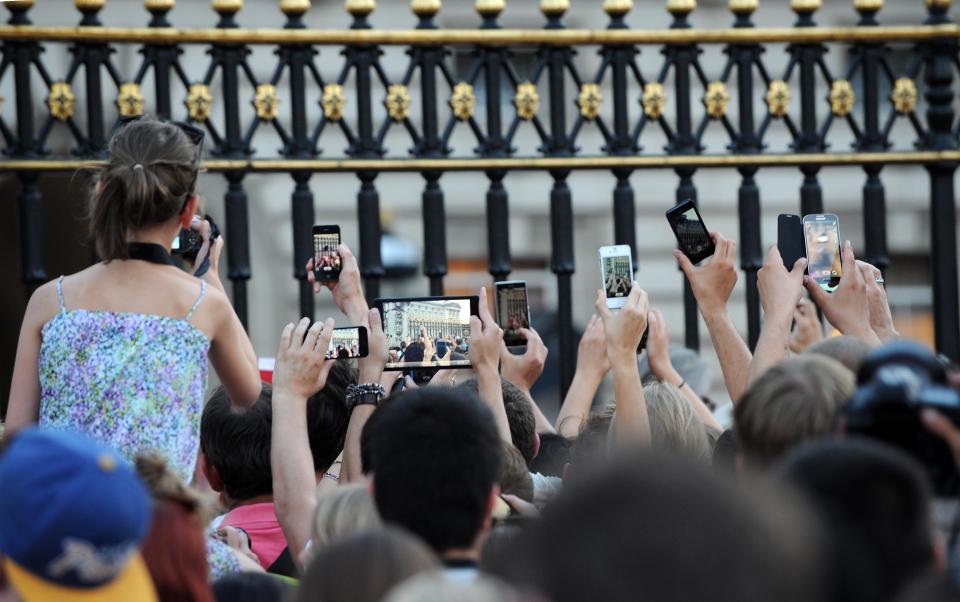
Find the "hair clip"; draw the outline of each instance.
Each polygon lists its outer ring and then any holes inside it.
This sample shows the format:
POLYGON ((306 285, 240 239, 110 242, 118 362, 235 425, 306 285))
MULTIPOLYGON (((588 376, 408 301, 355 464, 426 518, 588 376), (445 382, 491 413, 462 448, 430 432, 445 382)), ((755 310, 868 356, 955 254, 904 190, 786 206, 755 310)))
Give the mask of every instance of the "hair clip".
POLYGON ((132 166, 133 171, 134 170, 141 169, 141 170, 143 169, 143 165, 139 163, 137 163, 132 166))

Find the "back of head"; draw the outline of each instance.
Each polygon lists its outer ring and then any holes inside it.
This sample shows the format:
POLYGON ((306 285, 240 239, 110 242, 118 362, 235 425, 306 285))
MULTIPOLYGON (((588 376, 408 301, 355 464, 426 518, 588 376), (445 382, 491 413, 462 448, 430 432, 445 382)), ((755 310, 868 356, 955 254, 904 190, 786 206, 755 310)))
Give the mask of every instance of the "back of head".
POLYGON ((534 486, 532 477, 523 457, 513 444, 502 442, 503 454, 498 481, 502 493, 515 495, 528 502, 532 503, 534 499, 534 486))
POLYGON ((348 385, 357 383, 357 372, 348 361, 336 361, 330 371, 324 388, 308 400, 307 413, 308 436, 314 463, 315 472, 326 471, 337 458, 343 449, 350 414, 346 406, 346 390, 348 385))
POLYGON ((260 396, 253 406, 243 411, 236 411, 224 388, 219 386, 205 405, 201 419, 200 444, 206 464, 214 468, 225 492, 234 503, 260 496, 272 494, 272 473, 270 459, 272 412, 272 387, 264 382, 260 396))
POLYGON ((530 526, 517 545, 514 562, 508 565, 506 578, 514 584, 540 592, 553 602, 600 600, 614 602, 643 599, 665 602, 684 602, 692 600, 734 600, 742 602, 807 602, 820 599, 822 580, 817 557, 820 550, 816 524, 803 507, 787 497, 758 486, 748 489, 713 475, 706 468, 678 457, 647 449, 595 468, 565 489, 545 509, 540 522, 530 526))
POLYGON ((828 440, 816 442, 798 449, 787 457, 781 469, 784 477, 808 495, 826 523, 834 554, 832 559, 836 567, 834 600, 882 601, 891 599, 912 579, 931 567, 933 556, 932 528, 929 510, 930 490, 919 464, 898 450, 866 439, 849 438, 844 440, 828 440))
POLYGON ((825 338, 803 350, 805 354, 819 354, 835 360, 843 365, 854 374, 858 372, 865 359, 871 350, 870 346, 857 337, 846 335, 825 338))
POLYGON ((311 562, 301 582, 297 599, 303 602, 322 600, 326 602, 379 602, 396 585, 423 572, 439 570, 440 562, 433 552, 419 540, 398 529, 384 528, 357 534, 333 544, 318 553, 311 562))
POLYGON ((829 435, 835 432, 842 408, 854 391, 854 378, 852 373, 834 360, 818 355, 805 355, 786 360, 770 368, 751 385, 734 409, 734 420, 739 442, 748 461, 755 466, 765 466, 778 459, 790 449, 808 440, 829 435))
MULTIPOLYGON (((531 403, 526 394, 518 387, 509 381, 501 379, 501 386, 504 404, 510 429, 512 442, 522 455, 528 467, 529 467, 537 453, 539 444, 535 421, 531 403)), ((476 379, 469 379, 460 386, 478 394, 478 383, 476 379)))
MULTIPOLYGON (((670 346, 669 351, 669 357, 672 364, 683 380, 702 398, 708 394, 710 389, 713 371, 710 363, 697 352, 686 347, 680 346, 670 346)), ((644 352, 638 360, 638 366, 641 376, 644 383, 651 374, 648 355, 644 352)))
POLYGON ((385 522, 398 524, 422 538, 438 552, 472 546, 484 526, 491 493, 497 481, 502 450, 501 443, 492 414, 475 395, 464 389, 437 387, 406 391, 381 408, 373 445, 374 495, 378 511, 385 522))
POLYGON ((250 572, 241 572, 241 573, 225 576, 217 580, 213 585, 214 596, 217 602, 281 602, 288 599, 287 595, 293 589, 291 585, 279 578, 271 574, 250 572))
POLYGON ((690 403, 674 385, 668 383, 656 382, 643 387, 649 420, 652 446, 663 450, 680 452, 695 460, 708 461, 710 457, 710 448, 705 427, 695 413, 690 403))
POLYGON ((453 600, 460 602, 514 602, 521 599, 507 584, 488 576, 480 575, 472 581, 458 581, 452 580, 441 574, 425 574, 413 578, 397 586, 384 598, 384 602, 447 602, 453 600))
POLYGON ((531 472, 537 473, 547 476, 562 477, 564 468, 569 461, 573 440, 556 433, 542 433, 540 437, 540 448, 530 467, 531 472))
POLYGON ((165 500, 159 500, 154 503, 152 525, 142 550, 143 556, 161 602, 174 602, 184 600, 192 600, 198 602, 210 602, 214 599, 209 583, 209 569, 206 557, 206 547, 202 527, 193 511, 176 502, 165 500))
POLYGON ((315 549, 321 549, 356 533, 371 530, 379 527, 381 523, 372 497, 366 484, 356 483, 339 486, 318 498, 314 516, 312 540, 315 549))
POLYGON ((100 184, 94 194, 89 226, 99 254, 106 261, 128 258, 126 244, 130 233, 136 230, 165 223, 181 213, 190 195, 195 191, 199 162, 199 148, 178 126, 149 119, 141 119, 121 127, 109 142, 107 164, 99 171, 100 184))

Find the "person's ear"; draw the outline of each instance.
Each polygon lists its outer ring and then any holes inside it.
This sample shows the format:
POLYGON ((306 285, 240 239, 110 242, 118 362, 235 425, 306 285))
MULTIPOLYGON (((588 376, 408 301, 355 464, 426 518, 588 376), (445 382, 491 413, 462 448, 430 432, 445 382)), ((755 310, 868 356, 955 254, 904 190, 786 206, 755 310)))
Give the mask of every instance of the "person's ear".
POLYGON ((179 216, 180 220, 180 224, 182 228, 189 229, 191 225, 194 215, 196 215, 199 204, 199 196, 195 193, 189 196, 185 202, 184 207, 179 216))
POLYGON ((494 484, 489 493, 482 524, 482 532, 488 532, 492 527, 492 515, 498 499, 499 499, 501 492, 500 484, 494 484))
POLYGON ((218 493, 222 493, 224 489, 223 483, 216 468, 207 460, 205 454, 201 451, 199 455, 199 462, 202 473, 210 485, 211 488, 218 493))
POLYGON ((533 450, 532 458, 536 458, 539 453, 541 444, 540 433, 535 433, 534 445, 533 450))

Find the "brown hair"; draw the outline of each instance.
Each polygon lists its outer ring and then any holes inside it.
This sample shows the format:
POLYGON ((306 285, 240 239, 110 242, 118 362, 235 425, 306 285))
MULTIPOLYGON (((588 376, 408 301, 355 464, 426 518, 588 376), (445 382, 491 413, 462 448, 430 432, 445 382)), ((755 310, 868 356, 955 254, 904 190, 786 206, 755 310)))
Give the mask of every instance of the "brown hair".
POLYGON ((710 445, 704 425, 696 414, 690 403, 678 388, 670 383, 655 382, 644 387, 644 394, 649 420, 652 446, 667 451, 674 451, 686 454, 688 458, 708 463, 710 457, 710 445))
POLYGON ((104 261, 128 258, 127 246, 129 231, 168 221, 182 211, 188 198, 195 191, 199 162, 199 148, 175 125, 150 119, 141 119, 124 126, 113 136, 108 146, 109 158, 106 165, 99 169, 100 186, 94 191, 90 215, 90 228, 99 254, 104 261))
POLYGON ((154 503, 152 525, 142 549, 142 556, 151 576, 160 602, 173 602, 183 600, 191 600, 195 602, 215 602, 209 582, 209 569, 206 557, 206 546, 202 527, 196 515, 183 505, 172 500, 160 499, 154 503))
POLYGON ((501 488, 502 493, 515 495, 524 500, 532 503, 534 499, 534 486, 532 478, 524 458, 518 449, 511 443, 503 441, 503 461, 501 462, 498 480, 501 488))
POLYGON ((788 450, 808 440, 829 435, 835 431, 842 408, 854 391, 855 383, 851 372, 835 360, 816 354, 793 357, 775 365, 758 378, 749 388, 734 410, 734 420, 738 438, 749 461, 758 466, 768 465, 783 455, 788 450))
POLYGON ((803 354, 817 354, 829 357, 841 363, 856 375, 872 348, 860 339, 849 335, 842 335, 824 339, 806 348, 803 354))

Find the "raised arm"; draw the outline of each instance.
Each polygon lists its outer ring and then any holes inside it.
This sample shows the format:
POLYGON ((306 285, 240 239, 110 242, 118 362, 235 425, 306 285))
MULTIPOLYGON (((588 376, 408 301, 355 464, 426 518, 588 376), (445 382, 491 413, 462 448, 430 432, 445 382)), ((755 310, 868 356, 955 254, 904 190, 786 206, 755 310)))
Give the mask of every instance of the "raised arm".
POLYGON ((858 337, 869 345, 878 345, 882 342, 871 326, 871 314, 867 288, 863 272, 858 266, 851 243, 847 239, 842 248, 842 273, 840 282, 835 291, 829 294, 811 278, 805 276, 804 283, 813 301, 819 306, 830 323, 844 334, 858 337))
POLYGON ((634 281, 623 308, 612 312, 607 306, 604 291, 599 289, 595 306, 603 321, 607 346, 607 353, 613 373, 616 413, 616 436, 619 441, 629 443, 640 441, 649 443, 650 437, 649 421, 637 361, 637 350, 647 325, 647 316, 649 305, 647 293, 634 281))
POLYGON ((308 330, 309 318, 304 318, 296 325, 288 324, 282 332, 273 379, 271 445, 271 463, 275 512, 294 559, 299 558, 310 536, 312 519, 316 504, 314 466, 308 438, 307 417, 307 399, 323 388, 333 363, 325 361, 325 352, 332 338, 334 320, 328 319, 325 323, 315 322, 308 330))
POLYGON ((789 357, 792 317, 802 295, 802 287, 807 260, 803 257, 797 260, 791 271, 787 271, 776 245, 771 245, 763 266, 758 273, 758 286, 761 303, 764 311, 764 318, 759 339, 750 368, 750 383, 754 381, 770 367, 789 357))
POLYGON ((653 309, 648 314, 648 325, 649 331, 647 345, 648 358, 651 371, 660 381, 672 384, 678 388, 691 405, 702 423, 707 426, 722 430, 721 426, 712 413, 700 397, 675 369, 669 355, 669 332, 662 314, 658 309, 653 309))
POLYGON ((861 273, 867 293, 871 328, 883 343, 899 338, 900 334, 895 327, 885 290, 882 272, 877 268, 869 263, 857 260, 856 263, 861 273))
POLYGON ((505 343, 501 343, 500 359, 502 376, 506 380, 512 383, 526 393, 535 417, 536 429, 537 433, 554 433, 555 429, 546 418, 541 409, 531 395, 531 388, 543 372, 548 353, 548 349, 537 332, 532 329, 520 328, 519 331, 527 340, 525 353, 521 355, 515 355, 510 352, 505 343))
POLYGON ((557 431, 565 437, 576 437, 591 408, 594 397, 601 383, 610 369, 607 352, 603 321, 596 313, 591 318, 581 338, 578 348, 576 370, 569 389, 561 407, 556 422, 557 431))
POLYGON ((502 388, 499 370, 499 363, 503 332, 491 315, 487 300, 486 287, 480 289, 479 308, 479 317, 471 315, 470 322, 471 330, 469 352, 470 361, 477 376, 479 396, 492 412, 502 440, 513 443, 502 395, 502 388))
MULTIPOLYGON (((360 482, 363 478, 361 455, 361 436, 364 425, 378 406, 370 404, 353 404, 346 434, 343 461, 341 468, 341 483, 360 482)), ((378 309, 369 309, 365 321, 368 326, 368 356, 358 360, 359 373, 358 385, 381 384, 387 355, 387 343, 378 309)))
POLYGON ((312 283, 316 294, 323 288, 328 288, 331 292, 335 303, 348 319, 351 325, 363 324, 369 307, 363 293, 361 282, 361 276, 356 258, 352 252, 346 244, 341 244, 338 248, 341 258, 341 272, 338 279, 319 282, 315 279, 313 268, 313 259, 308 260, 306 267, 308 281, 312 283))
POLYGON ((736 242, 716 232, 710 232, 716 247, 715 254, 701 266, 694 266, 681 251, 675 249, 674 254, 690 283, 719 360, 726 387, 731 400, 736 403, 746 389, 752 357, 749 349, 737 330, 727 311, 727 303, 738 280, 737 270, 734 263, 736 255, 736 242))
POLYGON ((823 339, 823 329, 815 305, 807 299, 801 298, 794 312, 793 318, 796 325, 790 341, 790 350, 796 354, 802 353, 805 349, 823 339))

